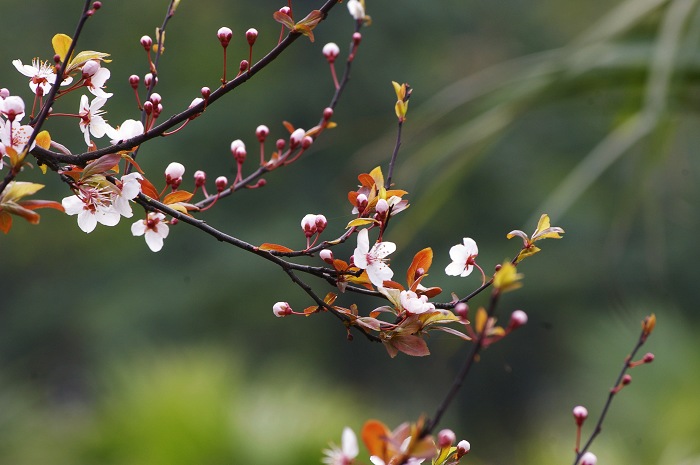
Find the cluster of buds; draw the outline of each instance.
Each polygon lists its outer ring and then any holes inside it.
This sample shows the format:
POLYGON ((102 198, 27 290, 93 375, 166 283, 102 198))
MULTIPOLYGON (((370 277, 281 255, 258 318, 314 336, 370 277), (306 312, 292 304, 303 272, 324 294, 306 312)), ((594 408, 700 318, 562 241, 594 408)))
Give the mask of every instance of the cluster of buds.
POLYGON ((325 216, 321 214, 306 214, 301 221, 301 227, 306 238, 307 243, 306 248, 310 248, 318 239, 320 235, 326 228, 327 224, 327 220, 325 216), (315 235, 317 236, 312 243, 310 238, 315 235))
POLYGON ((175 162, 171 162, 167 167, 165 171, 165 175, 166 185, 170 187, 174 190, 178 189, 182 181, 185 171, 185 167, 181 163, 175 162))

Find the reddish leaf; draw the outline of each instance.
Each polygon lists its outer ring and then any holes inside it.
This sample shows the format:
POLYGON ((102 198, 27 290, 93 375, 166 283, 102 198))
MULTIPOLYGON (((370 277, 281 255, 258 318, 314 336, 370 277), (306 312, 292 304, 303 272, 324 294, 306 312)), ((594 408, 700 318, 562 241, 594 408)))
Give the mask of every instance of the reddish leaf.
POLYGON ((177 190, 166 195, 162 202, 167 205, 182 202, 187 202, 193 197, 192 193, 182 190, 177 190))
POLYGON ((0 229, 3 233, 7 234, 10 230, 12 225, 12 219, 11 215, 4 211, 0 211, 0 229))
POLYGON ((159 200, 160 198, 159 193, 150 181, 145 178, 138 180, 141 186, 141 190, 143 194, 153 199, 159 200))
POLYGON ((279 11, 277 11, 273 14, 273 18, 278 22, 282 24, 291 30, 292 29, 294 28, 294 23, 291 17, 288 15, 279 11))
POLYGON ((399 335, 391 338, 388 342, 390 344, 395 348, 404 353, 411 356, 426 356, 430 354, 428 347, 424 340, 418 336, 412 335, 399 335))
POLYGON ((258 249, 268 251, 275 251, 287 253, 289 252, 293 252, 293 250, 284 246, 276 244, 270 243, 262 243, 258 248, 258 249))
POLYGON ((82 178, 86 178, 93 175, 103 173, 115 167, 119 163, 121 159, 121 155, 115 153, 111 153, 113 154, 108 154, 101 157, 88 164, 83 171, 82 178))
POLYGON ((360 181, 361 185, 370 188, 375 185, 375 180, 369 174, 363 173, 358 176, 358 180, 360 181))
POLYGON ((420 268, 424 269, 422 274, 427 273, 432 263, 433 255, 433 250, 429 247, 420 251, 415 255, 413 260, 407 271, 407 283, 410 288, 416 280, 416 271, 420 268))
POLYGON ((391 434, 391 433, 387 426, 377 420, 371 420, 367 421, 364 425, 361 432, 361 437, 368 451, 370 456, 377 456, 383 460, 386 459, 387 441, 391 434))
POLYGON ((53 201, 39 200, 24 200, 19 203, 23 207, 30 210, 35 210, 41 208, 51 208, 63 212, 65 211, 61 203, 53 201))
POLYGON ((295 127, 289 122, 287 121, 283 121, 283 124, 286 129, 290 132, 290 134, 294 132, 295 131, 295 127))

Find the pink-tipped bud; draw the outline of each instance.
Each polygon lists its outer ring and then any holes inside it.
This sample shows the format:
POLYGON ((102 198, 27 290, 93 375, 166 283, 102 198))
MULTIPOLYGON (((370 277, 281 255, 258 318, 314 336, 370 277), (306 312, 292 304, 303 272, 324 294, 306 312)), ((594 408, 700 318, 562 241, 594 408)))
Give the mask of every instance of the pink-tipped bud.
POLYGON ((621 385, 625 386, 631 383, 632 379, 631 375, 627 374, 625 374, 622 379, 621 384, 621 385))
POLYGON ((246 31, 246 38, 250 46, 252 47, 256 41, 256 40, 258 36, 258 32, 255 28, 251 28, 246 31))
POLYGON ((458 457, 461 457, 469 453, 470 449, 470 444, 469 442, 465 440, 461 440, 457 445, 457 453, 458 457))
POLYGON ((154 117, 156 117, 156 118, 162 113, 163 109, 163 105, 159 103, 158 104, 154 106, 154 117))
POLYGON ((516 329, 526 324, 528 320, 528 316, 524 311, 520 310, 516 310, 512 312, 510 319, 509 326, 510 329, 516 329))
POLYGON ((276 142, 276 147, 278 151, 280 151, 284 149, 286 145, 286 141, 283 139, 278 139, 276 142))
POLYGON ((202 187, 206 182, 206 174, 203 170, 199 170, 194 173, 194 177, 195 185, 198 187, 202 187))
POLYGON ((361 212, 366 208, 368 203, 368 199, 366 195, 364 194, 358 194, 356 198, 356 202, 358 210, 361 212))
POLYGON ((219 193, 226 189, 228 185, 228 181, 226 177, 224 176, 220 176, 216 178, 215 183, 216 188, 218 193, 219 193))
POLYGON ((198 97, 194 99, 188 107, 188 109, 190 109, 195 107, 200 104, 204 102, 204 99, 199 97, 198 97))
POLYGON ((293 311, 289 303, 285 302, 277 302, 277 303, 273 305, 273 312, 275 316, 279 317, 283 317, 292 314, 293 311))
POLYGON ((573 415, 575 419, 577 425, 580 426, 582 425, 588 416, 588 412, 586 408, 580 405, 573 408, 573 415))
POLYGON ((301 221, 301 227, 306 237, 310 237, 314 235, 317 231, 316 220, 317 215, 313 214, 306 214, 301 221))
POLYGON ((5 99, 11 95, 9 89, 5 88, 1 88, 0 91, 0 98, 5 99))
POLYGON ((361 33, 357 32, 355 32, 352 36, 352 41, 355 46, 359 45, 362 39, 362 37, 361 33))
POLYGON ((328 107, 324 109, 323 114, 323 118, 325 121, 329 121, 332 117, 334 113, 334 111, 332 108, 328 107))
POLYGON ((332 264, 334 259, 333 252, 329 249, 324 249, 320 251, 319 255, 322 260, 327 263, 332 264))
POLYGON ((131 87, 135 90, 137 89, 139 85, 140 79, 138 75, 131 75, 129 78, 129 83, 131 87))
POLYGON ((290 136, 290 148, 294 148, 300 145, 305 135, 305 130, 301 128, 299 128, 292 132, 290 136))
POLYGON ((217 36, 222 46, 222 47, 226 48, 230 42, 230 41, 232 37, 232 31, 230 28, 226 27, 221 27, 217 32, 217 36))
POLYGON ((313 144, 314 140, 311 136, 304 136, 301 142, 301 145, 302 149, 306 150, 307 149, 313 144))
POLYGON ((53 60, 56 65, 60 64, 61 62, 61 56, 58 54, 56 54, 53 56, 53 60))
POLYGON ((463 320, 467 319, 469 309, 468 305, 464 302, 460 302, 455 305, 454 309, 454 313, 458 316, 463 320))
POLYGON ((246 150, 245 145, 239 138, 238 140, 234 140, 231 144, 230 149, 234 157, 238 163, 242 163, 245 159, 247 154, 246 150))
POLYGON ((270 132, 268 127, 264 125, 259 125, 256 129, 255 133, 257 138, 260 143, 263 143, 270 132))
POLYGON ((279 11, 281 13, 291 17, 291 9, 287 6, 280 8, 279 11))
POLYGON ((150 51, 153 44, 153 43, 152 39, 147 35, 145 35, 141 37, 140 42, 142 46, 146 51, 150 51))
POLYGON ((644 363, 651 363, 654 359, 655 357, 653 353, 646 353, 642 360, 643 360, 644 363))
POLYGON ((323 232, 327 226, 327 220, 325 216, 321 214, 315 216, 315 225, 319 234, 323 232))
POLYGON ((156 106, 161 103, 162 99, 161 95, 158 93, 154 93, 150 96, 149 100, 156 106))
POLYGON ((329 42, 323 47, 322 52, 325 57, 329 63, 333 63, 339 54, 340 50, 337 44, 333 43, 334 42, 329 42))
POLYGON ((211 91, 209 87, 202 87, 200 91, 201 95, 206 101, 209 97, 211 93, 211 91))
POLYGON ((444 448, 449 447, 456 441, 456 435, 452 430, 448 429, 444 429, 439 432, 437 437, 438 439, 438 444, 440 448, 444 448))
POLYGON ((102 3, 99 1, 95 1, 94 3, 93 1, 92 8, 94 10, 98 10, 102 7, 102 3))
POLYGON ((172 184, 172 182, 177 180, 181 180, 185 172, 185 167, 181 163, 175 162, 171 162, 167 167, 165 171, 166 183, 168 184, 172 184))
POLYGON ((248 69, 249 65, 249 64, 248 60, 245 60, 245 59, 241 61, 239 65, 239 72, 244 72, 248 69))
POLYGON ((389 210, 389 206, 388 202, 384 199, 379 199, 376 204, 375 208, 376 212, 380 215, 384 215, 389 210))
POLYGON ((87 60, 84 64, 81 70, 82 72, 82 77, 85 79, 94 76, 101 67, 99 61, 95 60, 87 60))
POLYGON ((144 84, 148 89, 149 87, 157 85, 158 81, 158 77, 154 77, 152 73, 147 73, 144 77, 144 84))
POLYGON ((596 465, 597 463, 597 459, 596 455, 590 452, 585 452, 587 453, 583 454, 580 460, 579 465, 596 465))

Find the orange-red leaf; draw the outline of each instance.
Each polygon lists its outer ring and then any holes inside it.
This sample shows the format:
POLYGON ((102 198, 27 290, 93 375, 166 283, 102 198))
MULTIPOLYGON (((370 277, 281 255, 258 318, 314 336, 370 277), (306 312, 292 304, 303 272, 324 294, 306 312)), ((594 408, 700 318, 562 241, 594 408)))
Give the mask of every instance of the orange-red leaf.
POLYGON ((427 273, 432 263, 433 255, 433 250, 429 247, 420 251, 415 255, 413 260, 407 271, 407 283, 410 288, 416 279, 416 273, 418 269, 423 269, 421 275, 427 273))
POLYGON ((387 426, 377 420, 371 419, 366 422, 363 427, 361 433, 361 437, 368 451, 370 456, 377 456, 383 460, 386 459, 387 441, 391 433, 387 426))
POLYGON ((358 176, 358 180, 359 180, 362 186, 370 188, 374 186, 375 182, 374 178, 368 174, 364 173, 363 173, 358 176))
POLYGON ((4 211, 0 211, 0 229, 3 233, 7 234, 10 230, 12 225, 12 217, 11 215, 4 211))
POLYGON ((193 197, 192 193, 182 190, 178 190, 167 194, 163 200, 164 204, 168 205, 181 202, 187 202, 193 197))
POLYGON ((273 18, 278 22, 282 24, 286 27, 290 29, 290 30, 294 28, 294 23, 291 17, 288 15, 279 11, 277 11, 273 14, 273 18))
POLYGON ((138 180, 141 186, 141 190, 143 194, 151 198, 158 200, 160 197, 159 193, 155 187, 150 181, 145 178, 138 180))
POLYGON ((289 122, 287 121, 283 121, 283 124, 286 129, 290 132, 290 134, 294 132, 295 131, 295 127, 289 122))
POLYGON ((287 253, 288 252, 293 252, 293 250, 284 246, 272 243, 264 243, 257 247, 261 250, 270 251, 275 251, 287 253))

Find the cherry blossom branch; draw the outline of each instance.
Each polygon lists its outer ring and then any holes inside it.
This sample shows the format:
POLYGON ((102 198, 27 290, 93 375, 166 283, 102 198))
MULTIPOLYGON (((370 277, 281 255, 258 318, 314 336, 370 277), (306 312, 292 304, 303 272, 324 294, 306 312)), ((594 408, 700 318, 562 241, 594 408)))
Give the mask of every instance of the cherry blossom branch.
MULTIPOLYGON (((205 108, 212 104, 247 81, 270 64, 283 52, 303 34, 291 31, 284 39, 254 65, 250 67, 248 72, 241 74, 212 92, 207 100, 200 103, 172 116, 165 121, 138 136, 101 149, 76 155, 68 155, 50 151, 39 147, 34 148, 31 152, 52 158, 59 162, 82 166, 90 160, 94 160, 104 155, 121 151, 129 151, 147 141, 160 136, 165 132, 189 119, 197 116, 203 112, 205 108)), ((322 14, 321 21, 325 20, 329 11, 337 4, 337 0, 328 0, 319 10, 322 14)))
MULTIPOLYGON (((633 367, 633 360, 640 349, 645 343, 655 324, 655 315, 645 318, 642 324, 642 331, 631 352, 625 359, 623 366, 618 375, 613 388, 610 389, 608 396, 592 433, 582 448, 576 451, 575 459, 572 465, 577 465, 580 461, 582 457, 588 450, 593 442, 602 430, 603 423, 608 413, 613 400, 616 395, 623 387, 631 382, 631 378, 628 373, 629 369, 633 367)), ((641 363, 648 363, 653 359, 653 355, 648 354, 641 363)), ((578 428, 580 429, 580 423, 578 428)))

